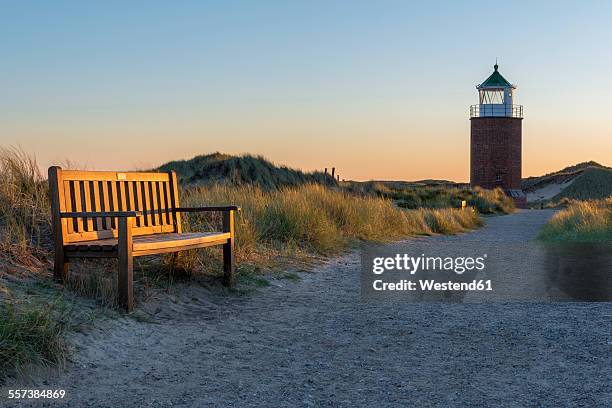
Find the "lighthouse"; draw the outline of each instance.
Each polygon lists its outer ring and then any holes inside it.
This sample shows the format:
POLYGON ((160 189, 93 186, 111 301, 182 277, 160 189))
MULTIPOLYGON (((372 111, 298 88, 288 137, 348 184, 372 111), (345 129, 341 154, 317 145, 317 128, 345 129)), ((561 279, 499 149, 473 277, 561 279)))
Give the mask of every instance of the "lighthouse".
POLYGON ((516 91, 516 87, 504 78, 499 71, 499 67, 496 61, 493 73, 483 82, 476 86, 479 98, 479 103, 470 107, 471 136, 470 175, 470 181, 472 188, 477 186, 487 189, 501 188, 508 196, 512 197, 518 207, 524 207, 526 203, 526 198, 521 188, 522 170, 522 132, 523 106, 514 104, 516 91))

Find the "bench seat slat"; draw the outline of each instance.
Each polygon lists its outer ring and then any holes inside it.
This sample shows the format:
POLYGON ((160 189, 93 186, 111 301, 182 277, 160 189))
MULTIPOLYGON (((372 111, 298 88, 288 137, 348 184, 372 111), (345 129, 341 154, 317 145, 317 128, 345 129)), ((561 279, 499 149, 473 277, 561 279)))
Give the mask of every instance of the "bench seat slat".
MULTIPOLYGON (((230 238, 230 234, 222 232, 196 232, 192 233, 179 233, 160 234, 137 236, 133 237, 133 252, 189 246, 195 246, 212 242, 219 242, 230 238)), ((115 251, 119 241, 115 238, 109 238, 96 240, 80 242, 66 245, 66 251, 115 251)))

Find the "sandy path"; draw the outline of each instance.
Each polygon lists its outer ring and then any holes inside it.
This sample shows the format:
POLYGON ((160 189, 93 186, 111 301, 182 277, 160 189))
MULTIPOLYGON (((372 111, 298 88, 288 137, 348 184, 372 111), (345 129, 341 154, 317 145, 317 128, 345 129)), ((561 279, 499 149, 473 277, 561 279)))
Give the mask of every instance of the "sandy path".
MULTIPOLYGON (((274 281, 273 286, 244 298, 211 298, 199 289, 186 288, 179 303, 168 302, 159 316, 163 324, 140 323, 131 318, 107 322, 91 333, 74 338, 81 346, 69 371, 45 386, 57 384, 67 389, 72 407, 269 406, 279 407, 308 406, 499 406, 510 407, 535 406, 612 406, 610 346, 606 344, 611 330, 605 316, 611 314, 611 303, 407 304, 372 304, 359 301, 359 258, 356 253, 334 260, 314 273, 304 274, 302 282, 274 281)), ((482 230, 454 237, 434 237, 427 240, 433 247, 446 244, 474 247, 486 242, 522 242, 532 239, 551 213, 547 211, 524 211, 510 216, 490 218, 482 230)))

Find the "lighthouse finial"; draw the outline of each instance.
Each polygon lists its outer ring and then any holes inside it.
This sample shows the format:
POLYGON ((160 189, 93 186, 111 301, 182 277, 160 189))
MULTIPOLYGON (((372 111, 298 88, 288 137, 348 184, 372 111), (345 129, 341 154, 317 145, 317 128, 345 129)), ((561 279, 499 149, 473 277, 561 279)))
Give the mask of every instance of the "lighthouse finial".
POLYGON ((495 66, 494 64, 494 70, 497 71, 498 71, 498 61, 496 56, 495 66))

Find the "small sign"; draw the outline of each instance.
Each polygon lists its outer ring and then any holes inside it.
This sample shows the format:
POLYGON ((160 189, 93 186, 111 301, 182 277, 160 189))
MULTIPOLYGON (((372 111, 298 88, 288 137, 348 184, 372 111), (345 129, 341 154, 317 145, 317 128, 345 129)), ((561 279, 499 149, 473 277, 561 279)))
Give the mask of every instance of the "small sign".
POLYGON ((467 207, 467 202, 466 200, 462 200, 461 203, 461 208, 464 209, 467 207))
POLYGON ((124 173, 117 173, 117 180, 125 180, 126 178, 126 174, 124 173))

